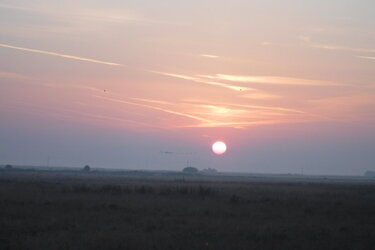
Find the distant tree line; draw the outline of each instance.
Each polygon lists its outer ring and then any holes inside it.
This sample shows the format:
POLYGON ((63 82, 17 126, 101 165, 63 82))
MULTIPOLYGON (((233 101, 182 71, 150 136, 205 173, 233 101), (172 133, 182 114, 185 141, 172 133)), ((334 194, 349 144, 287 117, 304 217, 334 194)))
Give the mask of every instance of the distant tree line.
POLYGON ((200 173, 210 175, 216 174, 219 172, 216 169, 212 168, 207 168, 200 171, 200 170, 194 167, 188 166, 190 167, 186 167, 181 171, 184 173, 192 174, 196 174, 200 172, 200 173))
POLYGON ((375 171, 366 171, 364 175, 368 177, 375 177, 375 171))
POLYGON ((217 174, 218 172, 216 169, 212 168, 206 168, 208 169, 203 169, 201 172, 205 174, 217 174))
POLYGON ((195 174, 199 172, 199 170, 197 168, 193 167, 185 167, 182 172, 184 173, 195 174))

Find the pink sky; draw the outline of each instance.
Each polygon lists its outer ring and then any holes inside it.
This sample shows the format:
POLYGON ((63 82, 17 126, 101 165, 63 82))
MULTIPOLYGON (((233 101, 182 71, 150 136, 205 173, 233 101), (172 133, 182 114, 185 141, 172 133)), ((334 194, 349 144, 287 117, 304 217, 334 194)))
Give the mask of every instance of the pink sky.
POLYGON ((52 164, 78 166, 89 162, 92 166, 158 169, 180 169, 189 158, 199 168, 210 166, 225 171, 286 172, 298 172, 304 163, 311 173, 360 174, 374 165, 375 127, 375 19, 370 10, 375 7, 373 1, 317 1, 313 3, 297 1, 235 1, 230 3, 223 1, 184 2, 158 1, 147 3, 132 1, 95 1, 88 3, 84 1, 15 1, 0 2, 0 112, 1 116, 0 133, 4 139, 0 144, 3 154, 0 163, 45 165, 46 158, 55 158, 52 164), (226 140, 229 151, 218 158, 209 151, 214 140, 226 140), (160 151, 173 151, 177 149, 174 159, 167 159, 160 151), (138 152, 140 156, 123 157, 130 152, 138 152), (75 152, 74 146, 86 153, 75 152), (309 159, 320 158, 315 163, 309 159))

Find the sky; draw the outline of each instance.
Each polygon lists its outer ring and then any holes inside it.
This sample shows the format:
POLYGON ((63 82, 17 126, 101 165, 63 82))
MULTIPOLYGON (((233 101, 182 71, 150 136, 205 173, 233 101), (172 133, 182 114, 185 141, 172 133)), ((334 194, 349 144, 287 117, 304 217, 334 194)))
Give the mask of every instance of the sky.
POLYGON ((203 169, 208 167, 228 172, 360 175, 367 170, 375 170, 375 21, 373 0, 320 0, 312 1, 290 0, 234 0, 229 2, 220 0, 187 1, 157 0, 59 1, 55 0, 0 0, 0 164, 82 167, 87 164, 94 168, 144 169, 180 170, 188 165, 203 169), (220 139, 229 147, 226 153, 219 156, 212 153, 211 144, 220 139))

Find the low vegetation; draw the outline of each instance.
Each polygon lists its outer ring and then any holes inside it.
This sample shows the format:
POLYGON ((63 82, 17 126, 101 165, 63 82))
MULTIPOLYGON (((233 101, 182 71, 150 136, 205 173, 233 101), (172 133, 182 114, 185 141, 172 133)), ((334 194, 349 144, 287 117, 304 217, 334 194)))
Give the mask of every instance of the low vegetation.
POLYGON ((117 174, 88 173, 40 172, 22 172, 2 171, 0 175, 0 249, 216 249, 320 249, 372 249, 375 244, 375 187, 374 183, 328 182, 294 181, 271 179, 216 177, 201 177, 193 175, 180 176, 138 177, 134 174, 130 176, 117 174))

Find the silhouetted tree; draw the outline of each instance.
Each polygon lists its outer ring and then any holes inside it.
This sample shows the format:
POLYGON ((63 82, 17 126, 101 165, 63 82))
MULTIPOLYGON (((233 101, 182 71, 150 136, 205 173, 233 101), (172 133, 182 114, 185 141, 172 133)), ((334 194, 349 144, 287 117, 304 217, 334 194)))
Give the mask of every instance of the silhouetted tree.
POLYGON ((14 167, 12 165, 8 164, 5 166, 5 169, 12 169, 14 167))
POLYGON ((198 169, 194 167, 185 167, 183 170, 184 173, 198 173, 198 169))
POLYGON ((83 171, 87 171, 87 172, 91 170, 91 167, 89 165, 85 165, 87 166, 84 166, 83 171))

